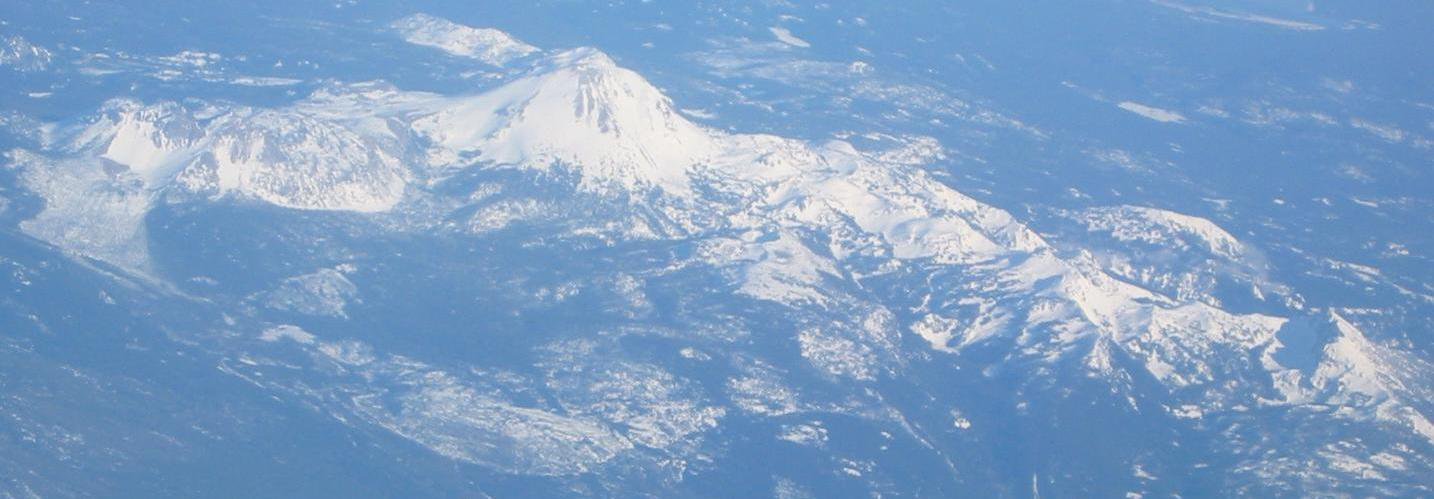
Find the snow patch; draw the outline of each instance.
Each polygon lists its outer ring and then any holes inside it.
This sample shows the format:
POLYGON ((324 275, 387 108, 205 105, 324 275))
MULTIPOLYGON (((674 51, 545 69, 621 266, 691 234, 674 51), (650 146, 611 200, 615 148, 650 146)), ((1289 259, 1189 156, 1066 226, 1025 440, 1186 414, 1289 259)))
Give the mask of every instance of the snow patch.
POLYGON ((1119 108, 1127 111, 1155 121, 1167 123, 1183 123, 1186 119, 1183 115, 1177 112, 1150 106, 1130 101, 1123 101, 1117 105, 1119 108))
POLYGON ((1154 4, 1196 16, 1213 19, 1238 21, 1298 31, 1318 31, 1326 29, 1321 25, 1243 12, 1221 10, 1210 7, 1189 5, 1166 0, 1151 0, 1154 4))
POLYGON ((792 34, 791 31, 783 27, 770 27, 769 30, 779 41, 788 45, 801 48, 810 48, 810 43, 792 34))
POLYGON ((502 31, 489 28, 476 28, 455 23, 448 20, 420 13, 403 18, 393 22, 390 27, 396 31, 409 43, 436 48, 453 55, 477 60, 493 66, 502 66, 512 61, 539 52, 537 48, 522 42, 502 31))
POLYGON ((280 325, 264 330, 260 336, 260 340, 267 342, 277 342, 283 340, 289 340, 300 344, 309 345, 316 343, 316 337, 312 334, 294 325, 280 325))

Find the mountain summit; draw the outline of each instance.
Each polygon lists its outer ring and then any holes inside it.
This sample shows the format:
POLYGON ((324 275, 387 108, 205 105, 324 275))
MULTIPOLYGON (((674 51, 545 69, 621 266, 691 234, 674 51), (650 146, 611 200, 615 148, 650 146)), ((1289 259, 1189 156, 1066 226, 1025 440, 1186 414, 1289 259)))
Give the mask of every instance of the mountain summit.
POLYGON ((543 60, 527 75, 476 96, 445 99, 434 114, 415 120, 413 127, 440 147, 431 161, 446 163, 459 157, 505 165, 548 169, 560 164, 580 170, 585 187, 594 188, 610 184, 627 188, 652 185, 674 194, 686 194, 690 189, 688 175, 697 165, 709 161, 720 151, 720 139, 676 113, 669 99, 640 75, 616 65, 607 55, 590 47, 561 52, 543 60))
MULTIPOLYGON (((595 48, 541 50, 503 32, 417 14, 371 30, 375 46, 420 60, 397 71, 430 70, 452 94, 409 90, 385 81, 305 81, 311 92, 279 87, 276 100, 191 98, 182 84, 169 99, 114 98, 88 115, 44 125, 8 153, 0 184, 0 215, 18 229, 0 231, 0 345, 0 411, 0 496, 97 490, 118 495, 221 495, 271 487, 328 495, 779 496, 1039 496, 1053 490, 1076 496, 1330 495, 1428 493, 1434 446, 1428 361, 1368 332, 1377 311, 1311 305, 1296 283, 1282 282, 1250 230, 1229 230, 1213 219, 1138 204, 1113 182, 1102 202, 1052 173, 1075 206, 1053 207, 1032 194, 1013 202, 979 179, 963 140, 1011 125, 919 82, 882 79, 868 63, 782 63, 780 58, 818 53, 827 39, 806 28, 797 48, 785 27, 752 28, 779 42, 713 41, 722 68, 747 53, 774 79, 799 68, 854 81, 810 83, 810 92, 843 92, 833 106, 880 98, 901 102, 884 127, 809 140, 712 128, 687 120, 661 89, 595 48), (940 119, 913 126, 911 105, 942 107, 946 118, 998 124, 933 138, 940 119), (195 483, 151 480, 151 468, 195 483)), ((1019 156, 1049 153, 1059 136, 1040 134, 1019 156)), ((1131 172, 1143 165, 1132 153, 1095 152, 1131 172)), ((981 71, 999 71, 984 56, 955 56, 981 71)), ((1188 119, 1144 126, 1196 127, 1203 118, 1190 111, 1188 119)), ((1378 272, 1347 263, 1371 286, 1378 272)), ((854 16, 851 29, 878 23, 854 16)))

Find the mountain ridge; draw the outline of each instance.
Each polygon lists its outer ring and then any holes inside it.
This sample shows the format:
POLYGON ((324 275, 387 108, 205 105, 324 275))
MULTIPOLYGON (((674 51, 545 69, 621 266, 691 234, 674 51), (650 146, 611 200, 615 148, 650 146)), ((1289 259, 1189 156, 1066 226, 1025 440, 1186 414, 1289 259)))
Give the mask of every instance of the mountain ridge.
MULTIPOLYGON (((410 92, 379 82, 331 85, 287 106, 267 108, 229 103, 112 101, 86 122, 69 124, 57 143, 11 153, 25 187, 46 199, 43 211, 20 226, 26 233, 69 251, 142 273, 178 278, 194 289, 225 289, 217 278, 179 274, 153 253, 157 238, 204 226, 206 210, 250 207, 277 224, 344 216, 346 233, 293 229, 295 239, 404 239, 445 244, 402 246, 389 261, 382 250, 308 254, 269 289, 242 293, 241 304, 219 322, 223 371, 258 388, 319 408, 339 420, 364 422, 440 455, 516 474, 570 477, 655 456, 697 466, 710 458, 703 443, 740 418, 791 418, 825 410, 892 424, 955 469, 924 423, 892 402, 906 377, 927 368, 967 383, 1014 378, 1011 400, 1052 383, 1054 392, 1090 385, 1128 419, 1170 418, 1181 431, 1254 432, 1252 439, 1286 441, 1296 452, 1326 449, 1327 437, 1249 423, 1260 409, 1300 421, 1359 425, 1380 436, 1410 434, 1434 444, 1418 384, 1426 368, 1372 341, 1337 313, 1270 299, 1283 316, 1227 311, 1215 282, 1233 267, 1261 302, 1266 283, 1250 246, 1209 220, 1144 206, 1099 207, 1074 215, 1082 232, 1109 234, 1109 246, 1055 242, 1013 215, 936 180, 919 162, 835 140, 822 142, 714 130, 685 119, 659 89, 596 49, 582 48, 513 58, 531 63, 489 88, 458 95, 410 92), (530 350, 532 374, 463 369, 382 343, 383 337, 343 337, 343 326, 364 323, 364 307, 408 306, 379 269, 395 269, 413 254, 451 247, 463 258, 502 258, 492 246, 546 256, 594 275, 568 277, 541 261, 496 261, 491 291, 515 292, 513 316, 598 302, 607 321, 569 326, 579 337, 544 336, 530 350), (691 342, 671 365, 618 354, 654 338, 691 342), (722 364, 743 376, 702 389, 684 374, 686 362, 722 364), (802 404, 795 372, 841 396, 835 402, 802 404), (1170 255, 1205 264, 1172 270, 1155 265, 1170 255), (772 331, 738 319, 771 312, 772 331), (572 263, 604 250, 616 252, 605 264, 572 263), (763 341, 778 345, 771 354, 750 347, 763 341), (721 407, 717 393, 741 404, 721 407), (501 274, 509 265, 530 275, 501 274)), ((960 410, 971 403, 936 386, 921 407, 944 410, 953 432, 1000 422, 960 410)), ((780 419, 795 440, 816 444, 827 429, 780 419)), ((1255 454, 1230 472, 1282 465, 1255 454)), ((1427 468, 1418 447, 1404 453, 1414 474, 1427 468)), ((444 270, 429 268, 421 277, 442 282, 444 270)), ((1000 416, 1028 414, 1022 400, 1000 416)))

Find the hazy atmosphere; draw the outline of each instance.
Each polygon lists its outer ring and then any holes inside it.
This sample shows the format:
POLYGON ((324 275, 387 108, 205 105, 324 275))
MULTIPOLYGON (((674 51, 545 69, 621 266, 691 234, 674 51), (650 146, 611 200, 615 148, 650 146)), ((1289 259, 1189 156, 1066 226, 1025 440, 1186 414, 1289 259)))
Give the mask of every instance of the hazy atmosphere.
POLYGON ((0 3, 0 498, 65 497, 1428 497, 1434 490, 1434 6, 1423 1, 1170 0, 812 2, 665 2, 74 1, 11 0, 0 3))

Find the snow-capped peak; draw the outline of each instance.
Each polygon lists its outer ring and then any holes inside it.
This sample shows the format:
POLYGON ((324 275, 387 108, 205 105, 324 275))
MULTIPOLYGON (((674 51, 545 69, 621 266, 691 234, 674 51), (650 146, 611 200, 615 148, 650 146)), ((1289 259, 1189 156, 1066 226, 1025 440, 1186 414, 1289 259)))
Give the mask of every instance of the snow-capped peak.
POLYGON ((174 103, 164 103, 151 106, 128 100, 117 100, 109 103, 101 116, 82 130, 75 141, 79 147, 93 147, 99 149, 99 156, 124 166, 149 185, 156 184, 183 164, 205 134, 203 127, 193 116, 193 111, 174 103))
POLYGON ((716 133, 687 121, 674 108, 666 96, 637 73, 617 66, 606 54, 588 47, 558 53, 542 62, 527 75, 488 92, 446 100, 441 111, 416 121, 414 128, 440 146, 429 159, 438 165, 453 165, 468 160, 546 169, 561 165, 578 169, 584 189, 595 190, 614 185, 627 188, 658 187, 670 194, 683 194, 690 190, 688 171, 720 150, 716 133))
POLYGON ((1331 310, 1324 315, 1302 318, 1292 321, 1282 329, 1274 347, 1267 352, 1264 362, 1271 371, 1275 387, 1287 403, 1317 403, 1341 406, 1340 416, 1379 420, 1405 427, 1434 443, 1434 424, 1420 408, 1430 395, 1429 389, 1420 380, 1429 367, 1424 361, 1372 341, 1356 326, 1338 312, 1331 310))

